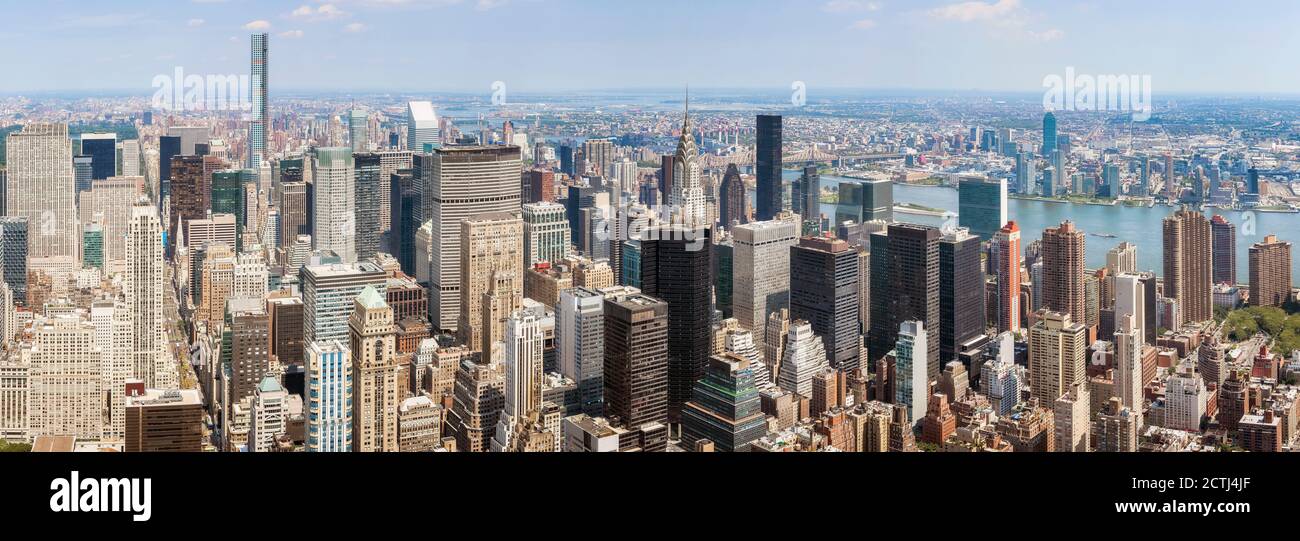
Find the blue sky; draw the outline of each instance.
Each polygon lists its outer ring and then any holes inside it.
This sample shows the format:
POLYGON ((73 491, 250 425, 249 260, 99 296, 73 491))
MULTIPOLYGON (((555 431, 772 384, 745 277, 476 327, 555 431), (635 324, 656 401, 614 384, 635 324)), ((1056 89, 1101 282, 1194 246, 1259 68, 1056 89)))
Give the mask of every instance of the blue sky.
POLYGON ((302 90, 487 91, 492 81, 507 81, 513 93, 577 89, 713 87, 789 88, 792 81, 805 81, 811 96, 819 88, 901 88, 1038 92, 1044 77, 1073 66, 1078 74, 1151 74, 1154 92, 1300 93, 1300 72, 1292 62, 1300 48, 1300 4, 1291 0, 1224 1, 914 0, 319 0, 203 0, 39 1, 0 0, 0 92, 107 89, 151 93, 152 78, 181 66, 188 73, 247 73, 249 31, 263 29, 272 35, 271 87, 302 90))

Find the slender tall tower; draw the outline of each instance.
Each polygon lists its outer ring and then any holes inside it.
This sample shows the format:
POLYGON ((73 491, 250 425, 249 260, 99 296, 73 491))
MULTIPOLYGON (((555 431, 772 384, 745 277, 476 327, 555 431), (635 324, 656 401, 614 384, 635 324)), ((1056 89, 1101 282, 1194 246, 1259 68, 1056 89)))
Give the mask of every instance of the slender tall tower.
POLYGON ((671 422, 677 422, 681 408, 691 397, 693 384, 703 376, 711 353, 711 249, 710 228, 698 227, 687 230, 665 226, 648 229, 642 241, 641 265, 642 287, 645 294, 666 302, 668 306, 668 333, 672 338, 668 343, 668 414, 671 422))
POLYGON ((407 149, 416 153, 422 153, 426 144, 436 147, 440 141, 439 123, 435 112, 432 103, 428 101, 414 101, 408 102, 407 123, 407 149))
POLYGON ((1010 221, 994 237, 996 260, 995 274, 997 281, 998 303, 998 328, 1000 332, 1017 333, 1020 329, 1020 276, 1021 232, 1015 221, 1010 221))
POLYGON ((1236 285, 1236 226, 1227 220, 1224 216, 1215 214, 1211 220, 1211 225, 1213 241, 1212 256, 1213 264, 1212 279, 1215 284, 1225 283, 1236 285))
POLYGON ((1209 220, 1199 211, 1183 209, 1164 219, 1163 226, 1164 252, 1164 296, 1175 299, 1181 309, 1182 321, 1176 323, 1205 321, 1213 318, 1212 295, 1212 234, 1209 220))
POLYGON ((249 150, 247 168, 257 170, 266 156, 266 134, 269 123, 268 100, 268 33, 258 33, 251 36, 251 57, 252 117, 249 128, 249 150))
POLYGON ((684 113, 680 137, 675 155, 674 164, 673 183, 670 201, 674 215, 679 215, 681 223, 690 224, 704 224, 706 219, 704 193, 700 174, 699 153, 694 137, 694 129, 689 116, 689 102, 684 113))
POLYGON ((333 250, 346 264, 357 261, 355 241, 356 235, 354 159, 350 148, 344 147, 319 148, 313 162, 314 194, 313 217, 313 239, 315 250, 333 250))
POLYGON ((1055 115, 1050 111, 1044 114, 1043 123, 1043 127, 1041 156, 1050 157, 1054 151, 1058 149, 1057 124, 1055 115))
POLYGON ((756 137, 756 154, 757 196, 755 220, 760 221, 773 220, 782 209, 782 117, 778 115, 758 115, 756 121, 757 130, 756 137))
POLYGON ((127 307, 132 318, 132 366, 134 377, 142 379, 149 388, 173 388, 178 384, 174 366, 167 362, 164 333, 163 296, 164 278, 162 228, 156 209, 145 200, 133 207, 126 238, 126 254, 127 270, 124 290, 127 307))
POLYGON ((353 365, 353 452, 397 452, 398 377, 399 369, 395 354, 396 342, 392 309, 381 294, 372 286, 367 286, 354 301, 354 309, 349 322, 353 365))
MULTIPOLYGON (((896 346, 899 329, 904 321, 920 321, 927 331, 935 335, 940 327, 940 290, 939 247, 941 234, 938 228, 914 224, 901 223, 890 225, 886 231, 873 233, 871 239, 871 295, 870 338, 868 342, 871 365, 874 370, 877 362, 896 346)), ((925 344, 927 348, 926 367, 931 381, 937 380, 940 370, 938 339, 929 339, 925 344)))

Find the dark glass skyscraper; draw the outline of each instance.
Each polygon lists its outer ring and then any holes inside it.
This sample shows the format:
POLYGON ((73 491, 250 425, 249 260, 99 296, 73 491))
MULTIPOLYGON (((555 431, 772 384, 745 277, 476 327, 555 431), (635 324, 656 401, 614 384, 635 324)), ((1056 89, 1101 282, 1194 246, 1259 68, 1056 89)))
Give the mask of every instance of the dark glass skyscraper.
POLYGON ((390 209, 391 225, 389 243, 404 273, 412 276, 416 276, 415 253, 415 235, 420 224, 416 220, 416 214, 419 204, 419 194, 413 187, 413 177, 410 170, 399 170, 390 176, 390 209))
POLYGON ((379 216, 380 212, 380 190, 386 187, 381 178, 381 156, 374 153, 353 153, 354 165, 354 189, 355 247, 357 260, 372 258, 379 250, 380 242, 379 216))
POLYGON ((716 450, 726 452, 747 451, 750 443, 762 437, 766 432, 766 420, 761 408, 760 396, 755 383, 755 374, 749 360, 730 353, 710 357, 704 377, 694 385, 692 399, 686 403, 682 411, 682 442, 687 445, 693 445, 702 438, 713 442, 716 450))
POLYGON ((635 428, 647 423, 666 423, 668 408, 668 305, 663 301, 641 294, 604 299, 603 307, 605 340, 603 369, 605 409, 606 416, 617 419, 628 428, 635 428))
POLYGON ((646 229, 642 238, 641 267, 642 290, 647 295, 661 299, 668 304, 669 341, 668 348, 669 375, 668 380, 669 419, 676 423, 683 404, 690 399, 692 386, 703 374, 711 349, 711 292, 712 280, 711 265, 712 245, 709 228, 699 228, 692 231, 671 226, 646 229))
POLYGON ((236 170, 213 172, 211 184, 211 205, 210 209, 213 214, 231 214, 235 216, 236 228, 236 249, 242 249, 242 234, 245 222, 245 195, 241 172, 236 170))
POLYGON ((14 302, 26 306, 27 288, 28 224, 27 217, 15 216, 0 216, 0 277, 8 286, 13 294, 14 302))
POLYGON ((940 322, 938 336, 941 365, 956 360, 964 345, 986 333, 985 290, 985 277, 981 263, 981 238, 960 229, 946 235, 939 241, 939 288, 940 322))
MULTIPOLYGON (((937 228, 914 224, 891 224, 886 231, 872 234, 870 265, 871 299, 869 354, 872 366, 895 347, 901 322, 913 320, 923 322, 926 330, 932 337, 940 332, 939 273, 939 247, 941 234, 937 228)), ((939 340, 927 340, 927 372, 931 380, 936 380, 939 374, 939 340)))
POLYGON ((97 180, 116 176, 116 137, 113 133, 101 136, 96 134, 83 134, 81 141, 81 155, 92 157, 92 179, 97 180))
POLYGON ((959 181, 959 225, 969 229, 970 233, 977 236, 983 241, 989 241, 1008 222, 1006 180, 1000 179, 967 178, 959 181))
POLYGON ((719 221, 723 227, 730 227, 732 222, 747 223, 746 208, 746 189, 735 164, 729 164, 725 173, 719 189, 720 193, 719 200, 719 221))
POLYGON ((778 115, 758 115, 756 121, 756 189, 755 217, 756 221, 765 221, 773 219, 782 209, 782 117, 778 115))
POLYGON ((861 340, 859 330, 859 275, 857 251, 843 240, 823 237, 803 237, 798 245, 790 247, 790 276, 795 277, 790 282, 790 320, 805 320, 809 322, 814 333, 822 338, 832 368, 851 370, 859 367, 861 340))
POLYGON ((862 218, 863 222, 878 220, 888 223, 893 221, 893 181, 887 179, 863 180, 862 207, 862 218))
POLYGON ((1041 155, 1045 157, 1051 157, 1053 152, 1058 149, 1056 118, 1052 112, 1046 112, 1043 118, 1043 127, 1041 155))

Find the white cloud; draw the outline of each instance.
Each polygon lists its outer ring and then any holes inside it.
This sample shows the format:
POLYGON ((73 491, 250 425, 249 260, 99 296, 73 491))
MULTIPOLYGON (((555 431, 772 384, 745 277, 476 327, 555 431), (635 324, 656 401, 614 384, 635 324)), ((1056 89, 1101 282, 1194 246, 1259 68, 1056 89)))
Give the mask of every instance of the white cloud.
POLYGON ((953 4, 931 9, 926 13, 935 18, 965 22, 978 21, 987 21, 1010 15, 1020 8, 1020 0, 999 0, 994 3, 971 1, 953 4))
POLYGON ((1031 31, 1027 31, 1026 35, 1031 39, 1037 41, 1054 41, 1063 38, 1065 34, 1062 30, 1053 28, 1042 32, 1031 31))
POLYGON ((270 29, 272 25, 269 21, 263 20, 255 20, 248 23, 243 26, 246 30, 262 31, 270 29))
POLYGON ((302 19, 312 21, 329 20, 347 17, 349 13, 340 9, 336 5, 327 3, 315 8, 309 5, 302 5, 292 11, 289 15, 290 18, 302 19))
POLYGON ((188 19, 187 26, 192 27, 197 27, 202 26, 206 20, 199 18, 188 19))
POLYGON ((830 0, 823 5, 822 10, 828 12, 836 13, 851 12, 878 11, 884 6, 879 2, 860 0, 830 0))
POLYGON ((344 31, 350 33, 358 33, 363 32, 369 28, 364 23, 358 23, 354 22, 349 24, 344 27, 344 31))
POLYGON ((477 0, 475 9, 481 11, 485 11, 506 5, 509 0, 477 0))
POLYGON ((865 30, 875 28, 877 25, 876 21, 869 19, 862 19, 853 23, 850 27, 851 29, 860 30, 865 30))
POLYGON ((278 34, 278 37, 291 39, 295 39, 303 37, 304 33, 302 30, 289 30, 278 34))

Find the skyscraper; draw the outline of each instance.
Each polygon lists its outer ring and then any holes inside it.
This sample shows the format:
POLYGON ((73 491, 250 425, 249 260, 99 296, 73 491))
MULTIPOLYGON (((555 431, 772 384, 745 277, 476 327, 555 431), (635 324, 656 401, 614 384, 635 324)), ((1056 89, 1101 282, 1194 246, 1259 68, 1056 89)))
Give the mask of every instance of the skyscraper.
POLYGON ((381 293, 372 286, 366 286, 355 299, 352 314, 349 320, 350 340, 353 361, 352 372, 353 385, 352 416, 353 452, 397 452, 398 377, 399 369, 396 357, 396 338, 393 323, 393 312, 381 293))
POLYGON ((862 216, 863 223, 874 221, 893 222, 893 181, 889 179, 872 179, 863 181, 862 216))
POLYGON ((721 182, 719 199, 720 203, 719 221, 723 227, 730 228, 733 222, 744 223, 748 222, 748 214, 746 194, 746 189, 735 164, 729 164, 721 182))
POLYGON ((959 226, 969 228, 971 234, 978 236, 983 241, 989 241, 1008 222, 1007 213, 1008 190, 1005 179, 966 178, 959 181, 958 209, 959 226))
POLYGON ((269 316, 261 298, 231 298, 227 301, 222 329, 221 359, 224 371, 229 373, 230 377, 228 393, 232 404, 253 395, 258 385, 267 374, 269 366, 269 316))
POLYGON ((894 374, 895 374, 893 403, 906 407, 913 425, 918 423, 924 412, 928 410, 929 382, 932 378, 928 374, 926 355, 929 339, 929 334, 923 322, 910 320, 901 323, 894 351, 894 374))
POLYGON ((678 142, 673 164, 674 169, 672 190, 669 194, 669 204, 673 207, 672 212, 682 223, 690 225, 704 224, 706 215, 704 194, 699 159, 699 151, 695 142, 694 129, 687 110, 684 114, 680 138, 678 142))
POLYGON ((732 263, 732 311, 743 327, 752 331, 759 344, 763 344, 768 315, 789 306, 790 266, 790 247, 796 244, 798 237, 798 229, 792 214, 781 214, 777 219, 753 222, 733 228, 734 245, 732 263))
POLYGON ((562 375, 577 382, 583 412, 589 415, 599 416, 604 414, 604 385, 603 376, 604 354, 604 333, 603 296, 594 290, 583 288, 572 288, 561 291, 559 304, 556 310, 556 336, 559 370, 562 375))
POLYGON ((1058 150, 1057 123, 1055 115, 1050 111, 1044 114, 1043 120, 1042 147, 1040 154, 1045 157, 1050 157, 1054 151, 1058 150))
POLYGON ((7 167, 5 208, 8 215, 27 218, 28 227, 28 266, 38 268, 60 268, 69 272, 75 268, 79 257, 81 233, 77 218, 71 144, 67 125, 32 123, 24 126, 22 130, 8 135, 6 150, 7 167))
POLYGON ((407 103, 407 149, 415 153, 427 152, 426 145, 431 145, 436 149, 440 144, 440 131, 438 119, 431 102, 427 101, 412 101, 407 103))
POLYGON ((1214 284, 1226 283, 1236 285, 1236 226, 1227 220, 1224 216, 1216 214, 1211 220, 1211 225, 1213 241, 1212 256, 1213 261, 1212 280, 1214 284))
POLYGON ((931 341, 937 337, 939 344, 940 362, 944 364, 958 359, 958 354, 970 348, 965 347, 986 333, 985 293, 981 251, 981 239, 960 228, 946 233, 939 242, 939 288, 940 322, 937 333, 931 332, 931 341))
POLYGON ((792 211, 800 216, 804 224, 811 222, 820 224, 820 195, 821 187, 820 176, 816 166, 805 166, 800 176, 794 185, 792 199, 792 211))
POLYGON ((523 205, 522 210, 524 245, 524 268, 530 268, 538 262, 558 262, 569 255, 570 241, 570 230, 563 205, 551 202, 538 202, 523 205))
POLYGON ((28 238, 29 232, 29 223, 28 218, 21 216, 0 216, 0 279, 10 288, 15 302, 26 307, 27 295, 27 265, 29 250, 28 238))
POLYGON ((1267 235, 1263 241, 1252 245, 1249 252, 1249 262, 1250 304, 1254 306, 1265 306, 1282 307, 1291 300, 1292 290, 1292 254, 1291 243, 1282 241, 1275 235, 1267 235))
POLYGON ((1020 328, 1020 286, 1021 268, 1020 264, 1021 244, 1021 232, 1016 222, 1011 221, 1001 228, 994 238, 995 270, 995 277, 997 281, 998 317, 998 331, 1016 333, 1020 328))
POLYGON ((755 221, 773 220, 782 209, 782 137, 782 117, 778 115, 758 115, 756 119, 756 146, 755 161, 757 190, 755 207, 755 221))
POLYGON ((1049 311, 1030 329, 1029 364, 1030 385, 1033 397, 1038 399, 1040 403, 1053 403, 1075 383, 1086 379, 1085 370, 1087 339, 1087 329, 1080 323, 1074 322, 1069 314, 1049 311))
POLYGON ((1178 300, 1184 323, 1210 320, 1213 316, 1212 295, 1212 235, 1209 221, 1204 214, 1193 210, 1183 209, 1164 219, 1163 224, 1164 260, 1164 296, 1178 300))
POLYGON ((790 325, 783 352, 776 364, 779 368, 777 379, 778 386, 785 391, 798 394, 808 398, 812 397, 814 376, 828 369, 827 354, 823 341, 816 335, 808 321, 794 320, 790 325))
POLYGON ((306 450, 310 452, 350 452, 352 448, 352 412, 353 392, 351 351, 337 340, 326 342, 314 342, 307 344, 306 353, 308 402, 305 408, 307 416, 307 427, 306 450))
POLYGON ((310 235, 312 231, 312 218, 310 214, 311 203, 310 186, 307 182, 282 182, 280 189, 280 198, 278 206, 280 213, 280 234, 281 248, 287 248, 293 244, 299 235, 310 235))
POLYGON ((505 372, 505 405, 502 420, 508 417, 514 422, 523 421, 540 412, 542 407, 543 351, 543 334, 539 320, 534 314, 521 310, 511 315, 505 326, 505 351, 503 355, 503 361, 505 372))
POLYGON ((356 242, 357 225, 355 212, 355 184, 354 161, 351 149, 346 147, 318 148, 316 158, 313 162, 314 197, 313 212, 313 245, 316 250, 330 250, 337 254, 345 264, 357 261, 356 242))
POLYGON ((84 133, 80 135, 81 145, 81 155, 91 157, 91 180, 104 179, 116 176, 117 167, 117 156, 116 152, 117 138, 115 133, 84 133))
POLYGON ((690 446, 701 440, 706 439, 713 443, 716 450, 727 452, 746 451, 751 442, 760 438, 766 433, 766 420, 761 408, 753 361, 730 353, 711 356, 703 378, 694 384, 692 399, 685 404, 682 413, 682 442, 690 446))
POLYGON ((349 142, 350 146, 354 153, 361 153, 370 151, 368 138, 369 118, 367 110, 353 107, 348 113, 349 142))
POLYGON ((162 231, 156 209, 145 200, 133 207, 126 238, 126 255, 127 269, 124 289, 126 304, 132 319, 132 364, 134 376, 145 381, 146 388, 174 388, 178 383, 175 368, 170 362, 165 334, 165 321, 163 312, 164 270, 162 231))
POLYGON ((383 177, 382 172, 380 155, 373 153, 354 154, 354 194, 353 209, 355 228, 354 238, 355 256, 358 260, 372 258, 380 249, 380 219, 382 204, 380 194, 387 192, 389 179, 383 177))
POLYGON ((641 266, 641 282, 644 293, 668 304, 668 334, 673 337, 668 343, 668 412, 670 420, 677 422, 681 406, 690 399, 692 385, 703 375, 711 350, 711 256, 712 242, 710 238, 711 228, 699 227, 688 230, 673 226, 662 226, 646 230, 642 239, 641 266))
POLYGON ((262 162, 267 157, 266 136, 270 125, 268 85, 269 73, 268 33, 251 34, 251 65, 250 69, 252 96, 252 115, 249 127, 249 152, 246 167, 255 170, 259 169, 262 162))
POLYGON ((520 149, 514 146, 455 146, 437 149, 433 157, 432 177, 427 180, 425 195, 430 213, 425 215, 433 224, 430 271, 430 302, 431 318, 435 327, 444 331, 455 331, 460 320, 461 282, 461 221, 473 215, 501 212, 519 212, 521 205, 520 176, 521 172, 520 149))
POLYGON ((858 326, 859 316, 858 254, 846 241, 823 237, 803 237, 797 245, 790 248, 790 274, 799 278, 790 281, 790 318, 807 320, 816 334, 822 339, 832 367, 847 371, 859 368, 862 341, 858 326))
POLYGON ((467 217, 460 225, 460 296, 459 321, 456 329, 461 341, 469 347, 486 355, 491 354, 491 344, 502 339, 504 331, 504 321, 522 303, 523 287, 523 245, 522 220, 517 212, 494 212, 467 217), (502 300, 510 308, 502 310, 494 310, 486 299, 494 293, 504 296, 502 300))
MULTIPOLYGON (((1061 223, 1059 227, 1046 229, 1042 236, 1043 281, 1042 288, 1043 301, 1042 306, 1049 310, 1069 314, 1073 322, 1082 324, 1086 321, 1084 281, 1085 249, 1085 233, 1075 227, 1073 222, 1067 220, 1061 223)), ((1045 398, 1043 404, 1049 404, 1058 397, 1045 398)))
POLYGON ((603 308, 605 333, 603 377, 606 415, 611 418, 618 418, 627 428, 635 428, 647 423, 668 423, 668 305, 662 301, 640 294, 628 294, 605 299, 603 308))
POLYGON ((1135 425, 1140 428, 1143 424, 1143 415, 1145 410, 1144 391, 1144 379, 1142 375, 1142 364, 1144 340, 1141 328, 1137 325, 1141 322, 1131 314, 1117 315, 1116 333, 1114 337, 1115 347, 1115 387, 1120 403, 1132 413, 1135 425))
MULTIPOLYGON (((914 224, 891 224, 886 231, 873 233, 871 237, 871 306, 869 352, 872 367, 896 346, 899 327, 906 321, 919 321, 931 332, 940 327, 939 276, 939 243, 942 233, 936 228, 914 224)), ((937 379, 940 371, 938 340, 927 340, 927 373, 932 380, 937 379)))
POLYGON ((338 341, 342 342, 349 339, 348 324, 354 305, 354 299, 368 286, 373 286, 386 294, 387 274, 372 262, 360 262, 352 265, 338 264, 304 266, 301 271, 304 311, 304 343, 338 341))

